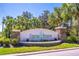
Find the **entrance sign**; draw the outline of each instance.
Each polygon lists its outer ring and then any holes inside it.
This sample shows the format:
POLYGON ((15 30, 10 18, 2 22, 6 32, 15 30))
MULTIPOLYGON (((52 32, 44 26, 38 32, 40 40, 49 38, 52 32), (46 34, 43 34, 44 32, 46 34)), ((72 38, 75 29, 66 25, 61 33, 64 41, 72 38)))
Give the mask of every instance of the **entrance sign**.
POLYGON ((31 30, 22 31, 20 34, 20 42, 33 42, 46 41, 51 41, 58 40, 59 33, 56 32, 51 30, 45 29, 29 29, 31 30))

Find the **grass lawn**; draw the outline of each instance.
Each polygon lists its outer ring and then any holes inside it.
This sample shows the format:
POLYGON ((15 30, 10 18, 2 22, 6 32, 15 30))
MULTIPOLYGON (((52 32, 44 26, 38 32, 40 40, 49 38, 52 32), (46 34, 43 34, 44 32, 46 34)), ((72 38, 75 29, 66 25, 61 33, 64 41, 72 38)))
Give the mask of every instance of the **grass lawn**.
POLYGON ((0 55, 9 54, 19 53, 28 52, 40 51, 47 50, 51 50, 62 49, 66 48, 79 47, 79 44, 74 44, 64 43, 56 46, 46 47, 33 47, 35 46, 31 47, 23 47, 11 48, 0 48, 0 55))

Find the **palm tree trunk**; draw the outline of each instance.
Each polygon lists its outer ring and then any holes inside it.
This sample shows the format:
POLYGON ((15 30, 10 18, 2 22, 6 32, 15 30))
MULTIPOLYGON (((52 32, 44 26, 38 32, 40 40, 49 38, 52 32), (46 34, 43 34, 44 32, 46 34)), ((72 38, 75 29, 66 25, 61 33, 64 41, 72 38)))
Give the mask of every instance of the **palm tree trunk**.
POLYGON ((2 31, 3 33, 4 26, 3 22, 2 25, 2 31))
POLYGON ((77 22, 78 20, 77 29, 77 36, 79 36, 79 16, 77 16, 77 22))

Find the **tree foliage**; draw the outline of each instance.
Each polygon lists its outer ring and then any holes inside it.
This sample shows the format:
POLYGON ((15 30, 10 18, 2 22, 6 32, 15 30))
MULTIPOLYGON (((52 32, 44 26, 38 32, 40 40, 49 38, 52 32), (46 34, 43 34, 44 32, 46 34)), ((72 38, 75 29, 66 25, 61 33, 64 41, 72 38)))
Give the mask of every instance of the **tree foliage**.
POLYGON ((9 38, 10 38, 10 36, 12 32, 12 30, 16 29, 17 30, 21 30, 21 31, 34 28, 44 28, 53 29, 58 26, 65 26, 68 28, 66 29, 72 30, 74 27, 75 25, 77 35, 79 35, 79 4, 77 3, 71 3, 73 4, 69 3, 63 3, 61 7, 57 8, 59 7, 54 8, 54 11, 50 13, 48 10, 44 10, 42 14, 38 17, 33 17, 33 16, 30 12, 26 11, 23 12, 22 15, 19 16, 19 15, 15 18, 14 18, 10 16, 6 16, 3 20, 3 25, 4 25, 6 26, 1 28, 5 28, 3 30, 4 35, 9 38), (78 22, 73 26, 73 19, 75 23, 75 20, 78 22))

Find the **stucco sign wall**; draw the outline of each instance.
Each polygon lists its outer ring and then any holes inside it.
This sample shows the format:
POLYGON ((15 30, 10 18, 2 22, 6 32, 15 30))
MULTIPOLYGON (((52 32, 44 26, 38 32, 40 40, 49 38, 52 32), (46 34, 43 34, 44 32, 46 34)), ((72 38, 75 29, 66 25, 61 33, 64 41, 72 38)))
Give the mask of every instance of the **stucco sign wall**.
POLYGON ((31 30, 27 30, 20 33, 20 42, 24 42, 37 41, 35 42, 39 41, 43 41, 48 40, 48 41, 53 40, 58 40, 59 33, 56 32, 51 30, 45 29, 29 29, 31 30))

